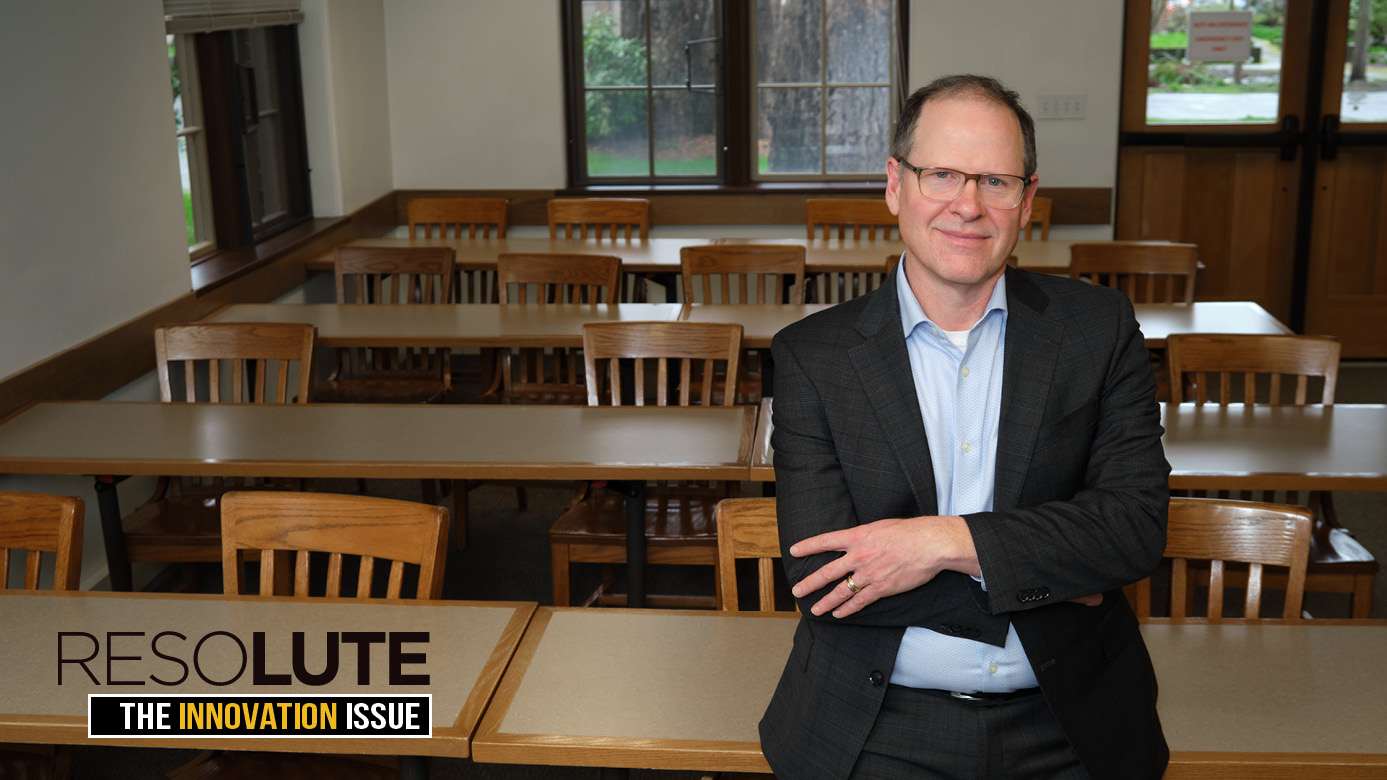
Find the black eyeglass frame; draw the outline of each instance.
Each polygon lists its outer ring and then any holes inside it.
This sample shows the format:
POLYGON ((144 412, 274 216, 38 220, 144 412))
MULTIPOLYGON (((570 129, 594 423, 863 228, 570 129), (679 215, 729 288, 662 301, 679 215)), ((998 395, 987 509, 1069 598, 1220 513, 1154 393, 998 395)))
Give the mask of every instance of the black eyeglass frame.
POLYGON ((981 199, 981 188, 980 179, 984 177, 1009 178, 1021 181, 1022 185, 1020 193, 1015 203, 1007 207, 989 206, 993 208, 1013 209, 1018 207, 1024 199, 1027 187, 1032 183, 1028 178, 1011 174, 991 173, 968 173, 954 169, 934 166, 918 167, 899 157, 895 157, 898 163, 917 174, 917 188, 923 198, 935 202, 951 202, 961 196, 968 181, 974 181, 979 188, 979 195, 981 199), (963 176, 963 182, 956 195, 946 201, 930 197, 924 193, 922 185, 923 174, 932 171, 945 171, 963 176))

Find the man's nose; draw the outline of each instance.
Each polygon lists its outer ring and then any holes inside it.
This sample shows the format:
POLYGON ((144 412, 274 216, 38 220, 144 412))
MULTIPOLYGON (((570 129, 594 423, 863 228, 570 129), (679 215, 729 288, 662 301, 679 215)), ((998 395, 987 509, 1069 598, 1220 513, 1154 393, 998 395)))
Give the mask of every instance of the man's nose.
POLYGON ((980 194, 976 180, 967 180, 960 194, 950 203, 951 210, 958 214, 972 218, 981 214, 985 210, 980 198, 980 194))

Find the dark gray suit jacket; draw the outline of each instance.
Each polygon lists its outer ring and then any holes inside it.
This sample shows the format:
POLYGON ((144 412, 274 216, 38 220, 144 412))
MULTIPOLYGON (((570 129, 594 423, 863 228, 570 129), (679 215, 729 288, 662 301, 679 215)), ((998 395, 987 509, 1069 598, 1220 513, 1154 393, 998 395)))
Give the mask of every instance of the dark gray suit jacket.
MULTIPOLYGON (((1169 467, 1163 454, 1153 371, 1128 298, 1108 288, 1008 268, 1008 310, 993 511, 966 516, 988 589, 985 593, 966 575, 947 571, 920 588, 877 601, 850 618, 813 617, 808 610, 827 590, 800 599, 802 619, 778 689, 760 725, 763 750, 775 774, 785 780, 847 778, 875 720, 905 627, 913 625, 1001 645, 1009 621, 1014 624, 1052 711, 1094 780, 1161 777, 1169 755, 1155 710, 1156 680, 1138 625, 1119 588, 1150 574, 1164 551, 1169 467), (1105 593, 1098 608, 1068 603, 1069 598, 1105 593)), ((813 535, 887 518, 938 514, 934 476, 901 326, 894 275, 879 291, 831 308, 784 329, 773 341, 776 381, 773 440, 783 561, 792 584, 838 554, 792 559, 788 546, 813 535)))

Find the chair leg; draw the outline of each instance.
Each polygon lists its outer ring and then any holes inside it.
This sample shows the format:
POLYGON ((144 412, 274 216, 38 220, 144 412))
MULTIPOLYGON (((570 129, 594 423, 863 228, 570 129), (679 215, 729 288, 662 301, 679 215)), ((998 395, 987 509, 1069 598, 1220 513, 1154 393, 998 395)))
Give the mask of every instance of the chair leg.
POLYGON ((569 550, 567 544, 551 544, 551 574, 554 606, 570 606, 570 583, 569 550))
POLYGON ((1353 579, 1353 592, 1351 596, 1351 617, 1355 619, 1366 619, 1371 618, 1374 604, 1375 576, 1371 575, 1356 575, 1353 579))

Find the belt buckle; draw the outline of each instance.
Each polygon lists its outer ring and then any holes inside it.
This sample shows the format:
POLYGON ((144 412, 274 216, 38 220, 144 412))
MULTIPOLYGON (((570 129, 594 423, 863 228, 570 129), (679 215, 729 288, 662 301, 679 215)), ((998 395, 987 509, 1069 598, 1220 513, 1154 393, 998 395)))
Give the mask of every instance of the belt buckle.
POLYGON ((977 696, 967 693, 956 691, 949 691, 949 695, 954 698, 971 701, 981 701, 985 700, 983 697, 977 696))

